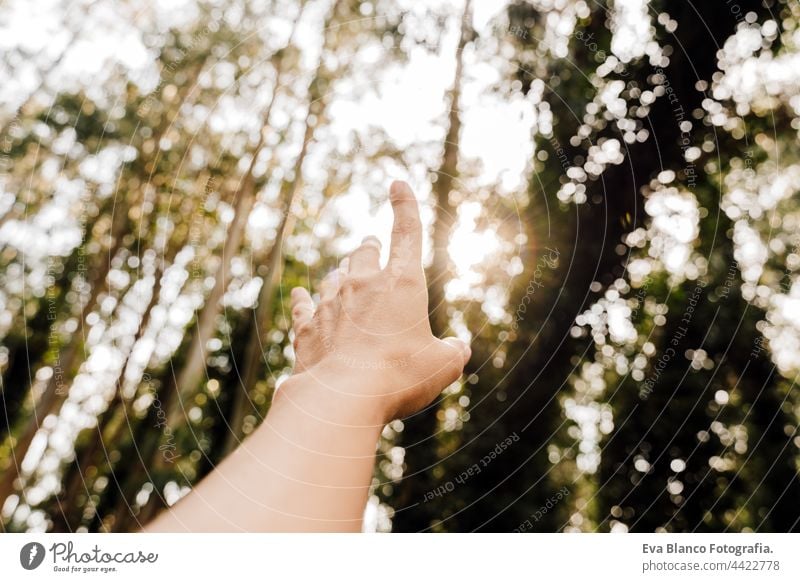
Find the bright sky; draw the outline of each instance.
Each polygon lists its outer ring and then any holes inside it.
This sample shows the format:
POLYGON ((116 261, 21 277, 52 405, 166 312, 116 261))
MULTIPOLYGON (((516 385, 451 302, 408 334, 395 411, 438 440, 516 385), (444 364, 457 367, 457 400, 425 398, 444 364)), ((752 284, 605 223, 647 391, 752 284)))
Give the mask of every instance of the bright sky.
MULTIPOLYGON (((32 54, 57 56, 72 37, 62 24, 64 18, 73 23, 72 28, 80 31, 77 42, 47 82, 57 87, 72 88, 78 80, 94 79, 97 87, 115 62, 130 70, 134 78, 144 79, 151 59, 139 38, 133 19, 157 22, 161 29, 176 25, 193 17, 192 0, 173 0, 133 11, 124 6, 86 0, 66 6, 58 0, 35 2, 16 2, 4 13, 9 15, 0 38, 0 48, 22 47, 32 54), (103 26, 85 27, 75 24, 88 17, 103 26)), ((397 7, 423 17, 425 10, 454 13, 437 54, 419 48, 412 51, 408 62, 384 72, 371 86, 343 97, 331 105, 333 133, 343 139, 354 130, 368 135, 371 127, 380 127, 400 148, 421 142, 440 143, 444 137, 445 95, 452 85, 461 6, 445 0, 421 4, 403 0, 397 7), (362 99, 352 98, 361 91, 362 99)), ((462 152, 465 158, 480 162, 479 184, 499 184, 505 191, 514 191, 524 183, 524 168, 532 153, 533 110, 525 100, 494 96, 486 89, 499 78, 498 67, 484 62, 472 47, 465 56, 466 68, 462 104, 462 152)), ((328 208, 351 230, 351 236, 339 242, 340 252, 345 253, 366 235, 376 233, 387 239, 392 216, 387 204, 377 209, 370 207, 370 199, 357 181, 328 208)), ((451 247, 459 274, 466 274, 476 255, 486 246, 486 234, 468 237, 460 224, 459 244, 451 247)), ((35 62, 20 65, 14 83, 0 84, 0 100, 15 102, 38 82, 35 62)), ((490 21, 505 9, 506 0, 474 0, 474 25, 481 35, 497 35, 490 28, 490 21)), ((439 159, 429 159, 423 168, 396 169, 396 175, 386 175, 386 184, 395 177, 409 180, 423 202, 429 192, 424 170, 437 167, 439 159)), ((313 47, 319 31, 312 25, 299 29, 298 42, 313 47)), ((307 11, 313 18, 320 18, 326 3, 312 3, 307 11)), ((283 38, 289 34, 284 20, 281 30, 269 24, 283 38)), ((267 214, 255 213, 253 220, 272 220, 267 214)), ((424 211, 427 222, 433 219, 432 213, 424 211)), ((314 49, 305 51, 314 60, 314 49)))
MULTIPOLYGON (((348 99, 335 104, 332 109, 334 130, 344 135, 355 128, 369 134, 369 127, 381 127, 400 148, 422 141, 442 143, 444 135, 443 119, 446 114, 446 94, 453 84, 459 21, 454 18, 436 54, 420 48, 412 51, 408 62, 391 70, 380 82, 379 86, 359 100, 348 99)), ((465 56, 465 80, 462 99, 462 156, 479 161, 482 171, 478 181, 483 184, 498 184, 508 192, 521 187, 525 180, 525 167, 532 154, 533 111, 527 101, 490 94, 488 87, 500 79, 497 67, 481 61, 471 47, 465 56)), ((354 246, 367 234, 378 234, 387 253, 391 221, 391 209, 385 204, 378 209, 370 209, 369 195, 354 184, 349 193, 336 201, 337 214, 347 222, 353 234, 341 243, 342 253, 354 246)), ((468 277, 471 266, 497 246, 493 233, 474 233, 474 220, 469 217, 458 225, 450 249, 459 277, 468 277)), ((479 33, 491 35, 490 20, 505 9, 506 1, 477 0, 474 4, 474 24, 479 33)), ((386 176, 409 180, 423 201, 430 191, 429 185, 418 178, 425 169, 411 168, 407 175, 386 176)), ((402 1, 403 8, 421 11, 420 5, 402 1)), ((423 208, 424 220, 432 221, 432 213, 423 208)), ((435 169, 439 159, 428 160, 428 167, 435 169)))

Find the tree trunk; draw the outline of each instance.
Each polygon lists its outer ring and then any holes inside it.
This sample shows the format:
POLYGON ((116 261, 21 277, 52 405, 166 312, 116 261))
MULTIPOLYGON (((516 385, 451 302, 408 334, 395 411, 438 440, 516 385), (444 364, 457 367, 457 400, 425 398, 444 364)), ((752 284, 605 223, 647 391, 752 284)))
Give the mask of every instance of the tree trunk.
POLYGON ((224 455, 230 453, 239 443, 242 436, 242 427, 250 394, 256 383, 263 356, 260 346, 263 338, 268 334, 273 318, 272 300, 275 287, 279 279, 279 268, 281 264, 283 244, 287 235, 293 230, 294 218, 291 212, 297 198, 302 180, 302 170, 307 151, 307 145, 313 134, 313 127, 307 115, 302 148, 294 167, 294 178, 288 184, 281 197, 284 201, 283 205, 283 215, 267 259, 267 272, 263 278, 263 284, 258 297, 258 306, 249 336, 242 365, 241 389, 235 393, 228 435, 224 448, 224 455))
MULTIPOLYGON (((458 178, 458 164, 460 153, 460 137, 461 129, 460 106, 464 64, 463 53, 472 36, 472 0, 467 0, 461 20, 461 30, 456 57, 456 68, 454 80, 448 96, 449 106, 448 127, 436 181, 433 185, 433 192, 436 205, 436 215, 433 227, 433 260, 427 272, 430 317, 433 334, 439 338, 447 332, 449 325, 444 287, 451 278, 452 273, 448 245, 455 221, 456 210, 449 197, 458 178)), ((422 499, 425 492, 434 488, 434 478, 431 472, 437 461, 436 445, 437 405, 433 404, 406 421, 401 440, 407 451, 404 478, 398 486, 398 509, 413 506, 417 500, 422 499)), ((430 511, 434 503, 395 513, 394 523, 397 531, 415 531, 425 528, 435 516, 430 511)))
MULTIPOLYGON (((220 302, 227 286, 225 274, 232 258, 239 252, 251 211, 255 203, 257 194, 254 171, 257 160, 265 145, 267 131, 270 126, 270 118, 280 90, 286 64, 282 57, 277 63, 274 89, 269 103, 262 118, 262 126, 257 143, 252 154, 252 159, 244 178, 234 197, 234 217, 227 239, 224 244, 220 265, 216 274, 214 286, 198 317, 189 346, 187 358, 177 378, 172 374, 172 379, 164 396, 165 408, 168 412, 168 422, 171 427, 179 423, 184 399, 195 391, 204 374, 206 357, 205 347, 216 331, 216 320, 221 308, 220 302)), ((289 49, 293 44, 298 25, 303 12, 304 2, 293 24, 293 28, 288 41, 283 50, 289 49)), ((303 152, 306 146, 304 141, 303 152)))
MULTIPOLYGON (((78 366, 82 343, 73 336, 72 341, 60 347, 52 375, 47 382, 40 398, 35 403, 32 417, 24 427, 20 436, 14 440, 13 449, 10 456, 11 466, 4 468, 4 473, 0 481, 0 508, 15 490, 15 483, 20 475, 20 465, 26 454, 33 439, 40 427, 41 423, 47 415, 58 411, 68 395, 68 386, 64 385, 78 366), (63 374, 63 382, 58 378, 63 374)), ((113 259, 122 246, 124 237, 128 228, 128 205, 122 205, 115 210, 110 231, 110 242, 107 252, 102 252, 97 256, 98 264, 93 270, 94 274, 89 283, 89 296, 80 313, 80 321, 82 326, 88 316, 97 306, 97 300, 104 289, 113 259)), ((161 136, 167 131, 170 123, 166 114, 154 134, 154 142, 157 146, 161 136)), ((185 86, 191 89, 197 81, 203 66, 204 60, 194 69, 194 73, 185 86)), ((161 150, 155 149, 153 167, 157 161, 161 150)), ((139 201, 142 191, 136 193, 134 205, 139 201)))
MULTIPOLYGON (((216 330, 216 320, 226 285, 224 276, 226 268, 232 257, 239 251, 247 222, 256 197, 255 179, 252 172, 258 156, 265 146, 266 133, 285 71, 285 59, 278 59, 273 94, 263 116, 263 126, 242 186, 234 196, 235 204, 234 218, 213 288, 203 307, 189 345, 187 358, 178 377, 172 374, 162 398, 162 408, 167 410, 167 424, 174 429, 182 420, 183 401, 195 391, 205 372, 205 346, 216 330)), ((162 506, 157 501, 159 496, 154 492, 149 503, 142 508, 140 515, 115 514, 114 531, 126 531, 134 520, 138 524, 147 523, 162 506)), ((142 451, 142 460, 150 459, 150 466, 164 470, 164 457, 157 453, 157 446, 150 446, 142 451)), ((299 160, 304 159, 308 142, 313 135, 313 128, 307 115, 305 133, 299 160)), ((303 1, 284 51, 292 46, 305 5, 303 1)), ((265 286, 271 285, 271 280, 265 279, 265 286)), ((280 259, 280 244, 276 252, 280 259)), ((286 231, 285 219, 281 226, 286 231)), ((336 0, 335 6, 339 5, 342 0, 336 0)))
MULTIPOLYGON (((74 503, 81 484, 85 483, 84 474, 93 461, 97 452, 105 442, 112 442, 116 439, 123 424, 112 427, 104 434, 104 429, 117 411, 117 407, 122 403, 124 416, 128 418, 132 411, 130 407, 135 397, 125 400, 123 394, 124 375, 136 345, 142 339, 149 325, 153 309, 158 305, 165 271, 172 264, 185 243, 184 239, 176 240, 172 239, 162 260, 156 262, 153 286, 150 299, 144 311, 125 360, 122 365, 117 389, 106 409, 98 419, 96 428, 92 435, 92 440, 81 452, 62 481, 67 483, 63 494, 58 496, 64 498, 64 504, 74 503)), ((72 531, 68 518, 63 510, 53 511, 54 523, 53 531, 72 531), (60 515, 61 520, 54 519, 60 515)))

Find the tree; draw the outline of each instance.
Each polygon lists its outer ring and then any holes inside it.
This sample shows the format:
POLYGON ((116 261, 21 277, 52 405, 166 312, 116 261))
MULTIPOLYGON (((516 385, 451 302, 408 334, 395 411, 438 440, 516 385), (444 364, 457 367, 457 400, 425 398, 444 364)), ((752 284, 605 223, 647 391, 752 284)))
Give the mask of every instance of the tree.
MULTIPOLYGON (((454 79, 447 96, 448 108, 445 139, 443 144, 441 161, 432 176, 435 219, 432 229, 433 258, 427 273, 431 326, 434 336, 444 337, 450 327, 447 301, 445 297, 445 285, 452 277, 449 253, 449 241, 452 234, 457 210, 451 198, 459 180, 461 118, 461 96, 464 73, 464 53, 474 36, 472 25, 472 1, 466 0, 460 19, 459 38, 456 51, 454 79)), ((435 488, 432 472, 437 462, 436 438, 438 402, 434 404, 404 422, 402 441, 409 453, 405 463, 405 476, 396 489, 398 507, 412 506, 429 491, 435 488)), ((426 528, 435 517, 426 511, 430 506, 418 506, 416 510, 399 512, 394 519, 394 525, 400 531, 412 531, 426 528)))

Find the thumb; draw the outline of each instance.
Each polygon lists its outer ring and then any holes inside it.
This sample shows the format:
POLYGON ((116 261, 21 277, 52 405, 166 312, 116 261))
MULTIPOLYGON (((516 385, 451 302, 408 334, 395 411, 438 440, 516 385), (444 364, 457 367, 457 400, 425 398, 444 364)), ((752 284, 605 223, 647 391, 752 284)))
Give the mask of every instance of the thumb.
POLYGON ((448 337, 441 340, 459 350, 462 358, 461 363, 461 367, 465 366, 468 362, 471 356, 471 349, 467 343, 460 339, 455 337, 448 337))
POLYGON ((418 410, 431 403, 448 386, 459 379, 468 360, 471 355, 471 350, 466 343, 454 337, 450 337, 443 339, 433 338, 433 349, 427 351, 432 358, 427 362, 425 367, 428 375, 422 383, 424 387, 421 399, 413 407, 414 411, 418 410))

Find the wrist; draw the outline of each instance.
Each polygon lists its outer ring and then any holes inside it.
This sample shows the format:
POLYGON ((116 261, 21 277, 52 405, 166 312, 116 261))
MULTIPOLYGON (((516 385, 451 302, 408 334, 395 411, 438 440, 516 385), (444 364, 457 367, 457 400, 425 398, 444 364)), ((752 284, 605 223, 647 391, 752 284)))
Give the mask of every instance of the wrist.
POLYGON ((380 431, 391 418, 390 409, 382 388, 386 383, 385 371, 382 375, 369 370, 356 370, 341 365, 337 362, 322 362, 285 380, 278 390, 274 401, 288 401, 308 414, 324 422, 351 428, 373 428, 380 431))

